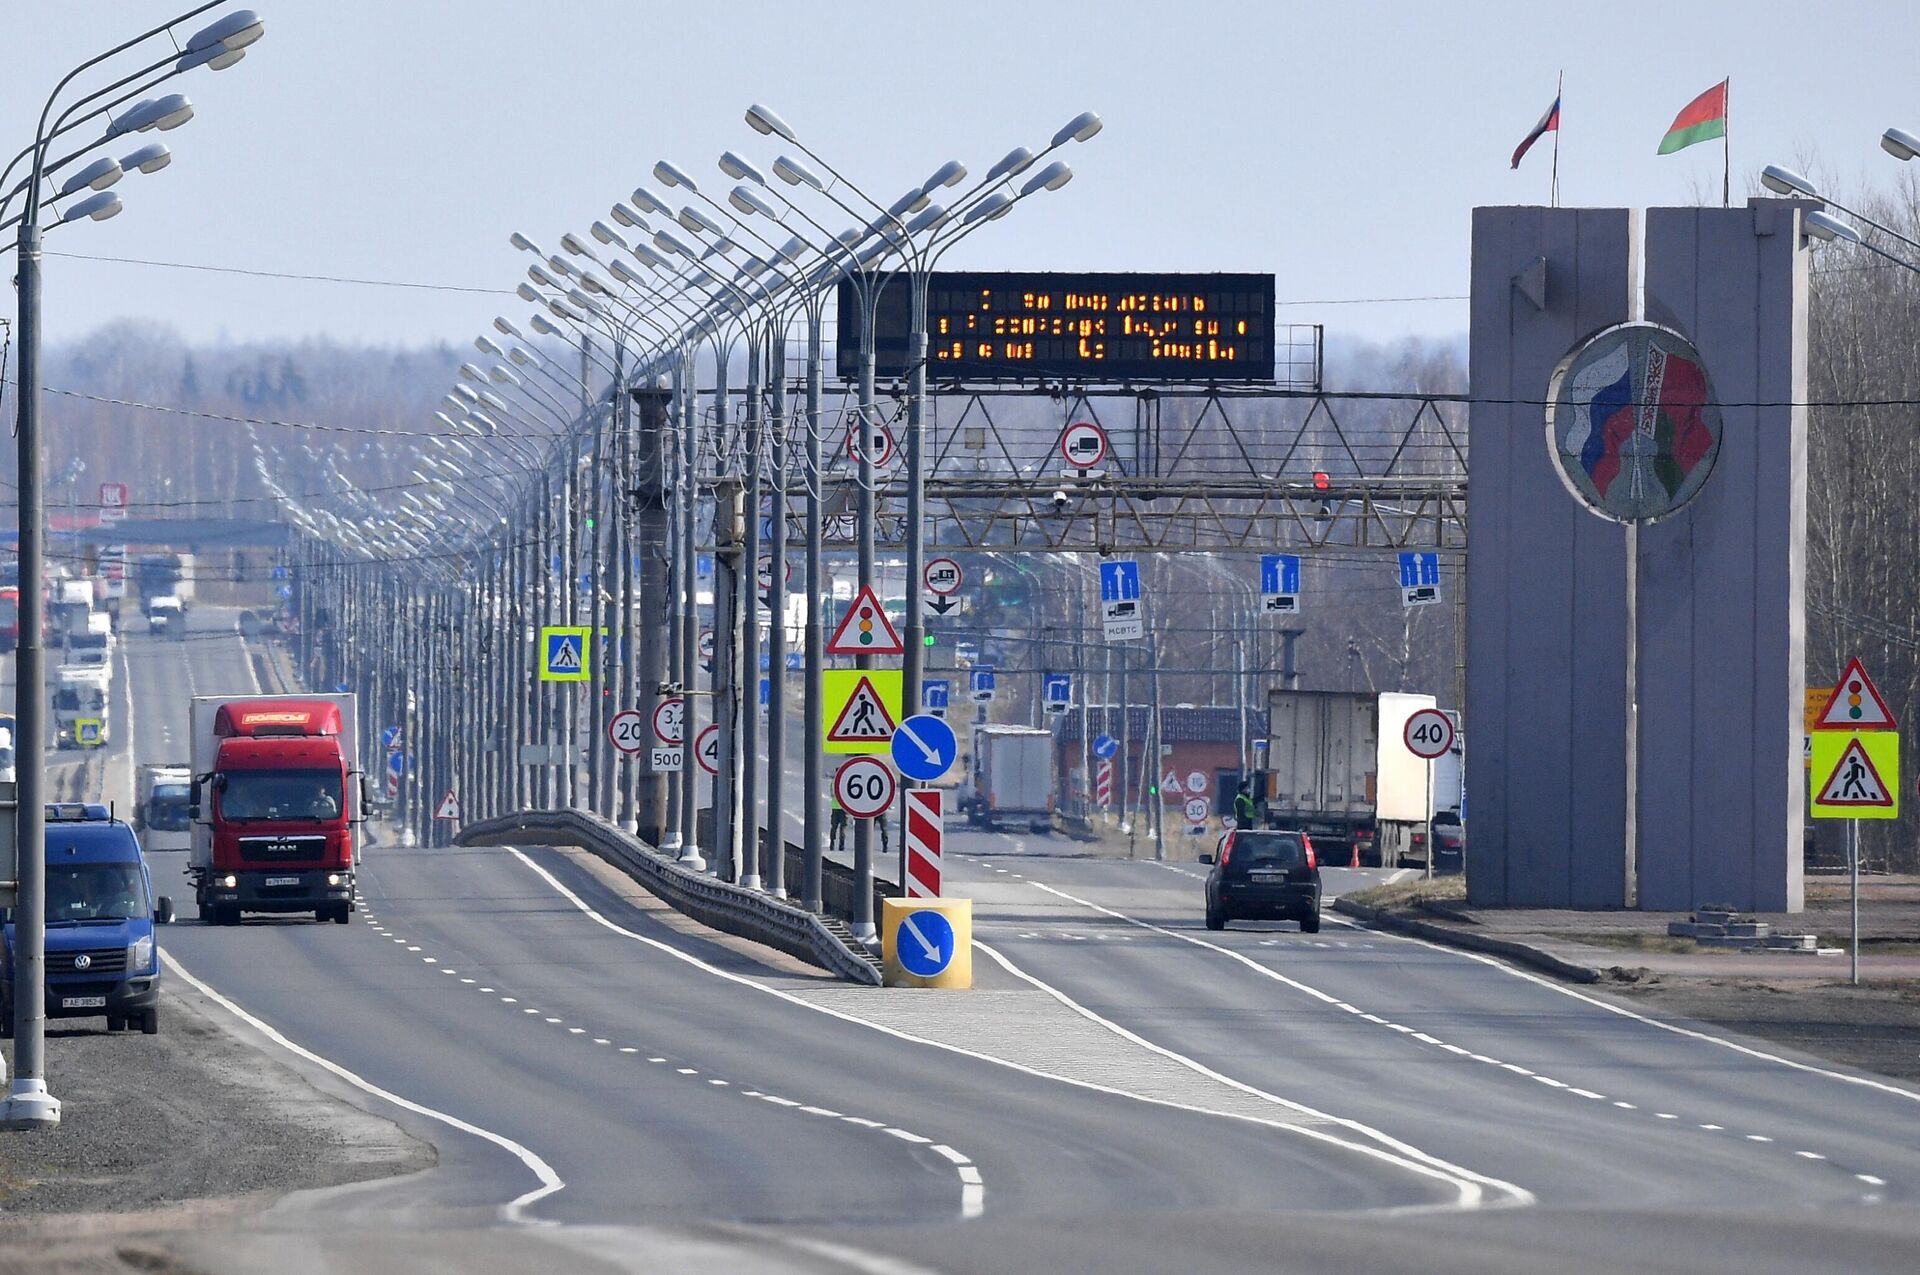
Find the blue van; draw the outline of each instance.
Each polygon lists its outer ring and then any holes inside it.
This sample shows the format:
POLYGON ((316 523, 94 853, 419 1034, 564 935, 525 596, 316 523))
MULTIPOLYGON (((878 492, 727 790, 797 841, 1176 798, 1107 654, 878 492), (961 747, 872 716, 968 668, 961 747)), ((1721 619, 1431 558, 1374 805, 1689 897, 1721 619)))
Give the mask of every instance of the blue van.
MULTIPOLYGON (((158 1032, 159 963, 154 926, 173 920, 172 900, 154 896, 148 867, 132 829, 99 804, 61 803, 46 806, 46 1013, 49 1019, 104 1016, 109 1032, 137 1026, 149 1036, 158 1032)), ((0 965, 0 1035, 13 1035, 13 988, 14 917, 8 912, 4 929, 4 963, 0 965)))

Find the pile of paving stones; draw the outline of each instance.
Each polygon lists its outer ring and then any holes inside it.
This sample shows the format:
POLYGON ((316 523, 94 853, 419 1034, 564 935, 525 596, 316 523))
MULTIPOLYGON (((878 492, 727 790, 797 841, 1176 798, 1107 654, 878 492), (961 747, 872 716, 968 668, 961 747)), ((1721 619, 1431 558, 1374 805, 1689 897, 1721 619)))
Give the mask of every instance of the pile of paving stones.
POLYGON ((1689 919, 1669 922, 1668 936, 1692 939, 1702 946, 1738 949, 1813 953, 1817 951, 1817 935, 1773 933, 1769 924, 1738 913, 1729 907, 1709 904, 1694 911, 1689 919))

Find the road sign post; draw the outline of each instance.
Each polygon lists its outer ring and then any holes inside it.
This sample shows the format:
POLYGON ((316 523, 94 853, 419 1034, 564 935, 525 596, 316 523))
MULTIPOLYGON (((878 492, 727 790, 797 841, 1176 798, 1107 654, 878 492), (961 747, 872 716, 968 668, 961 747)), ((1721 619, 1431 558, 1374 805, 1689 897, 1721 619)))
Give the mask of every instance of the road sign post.
POLYGON ((1899 813, 1899 738, 1894 714, 1857 657, 1850 660, 1825 704, 1812 723, 1809 775, 1815 782, 1811 792, 1810 812, 1813 818, 1844 818, 1851 887, 1850 967, 1852 984, 1859 984, 1859 819, 1896 819, 1899 813))
POLYGON ((1143 600, 1138 563, 1131 560, 1106 561, 1100 564, 1100 596, 1104 635, 1109 642, 1139 640, 1145 636, 1143 600))

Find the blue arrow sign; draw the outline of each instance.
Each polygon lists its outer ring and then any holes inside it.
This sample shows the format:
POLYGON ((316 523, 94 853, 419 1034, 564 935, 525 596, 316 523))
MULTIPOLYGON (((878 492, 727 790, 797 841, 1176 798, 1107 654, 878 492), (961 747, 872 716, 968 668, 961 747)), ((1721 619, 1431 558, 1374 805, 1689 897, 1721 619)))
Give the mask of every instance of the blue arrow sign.
POLYGON ((908 778, 924 782, 936 781, 949 770, 957 757, 957 738, 954 731, 943 719, 927 714, 919 714, 905 719, 896 727, 891 740, 891 754, 897 769, 908 778))
POLYGON ((1294 595, 1300 593, 1301 561, 1297 555, 1276 555, 1263 555, 1261 562, 1261 592, 1266 595, 1294 595))
POLYGON ((1104 759, 1110 759, 1116 755, 1120 744, 1117 739, 1110 735, 1102 733, 1092 743, 1092 751, 1097 758, 1104 759))
POLYGON ((1042 698, 1046 703, 1066 704, 1071 702, 1071 675, 1067 673, 1047 673, 1043 675, 1042 698))
POLYGON ((397 725, 384 728, 381 735, 382 746, 389 752, 397 751, 402 730, 397 725))
POLYGON ((805 663, 803 652, 789 652, 785 658, 786 671, 793 672, 803 671, 805 663))
POLYGON ((351 692, 351 688, 349 684, 345 682, 338 682, 335 688, 336 693, 346 694, 351 692))
POLYGON ((1100 595, 1102 601, 1136 600, 1142 597, 1138 562, 1130 560, 1120 560, 1100 563, 1100 595))
POLYGON ((982 665, 972 668, 969 677, 969 688, 972 698, 977 702, 988 702, 994 698, 996 687, 995 671, 993 666, 982 665))
POLYGON ((1438 586, 1441 580, 1437 553, 1404 552, 1398 555, 1401 584, 1403 588, 1438 586))
POLYGON ((942 913, 931 910, 921 910, 908 913, 902 917, 895 936, 895 955, 901 966, 907 973, 924 978, 934 977, 945 971, 953 960, 955 949, 955 935, 951 924, 942 913))
POLYGON ((927 679, 922 682, 922 707, 936 713, 944 712, 949 706, 950 698, 950 681, 946 679, 927 679))

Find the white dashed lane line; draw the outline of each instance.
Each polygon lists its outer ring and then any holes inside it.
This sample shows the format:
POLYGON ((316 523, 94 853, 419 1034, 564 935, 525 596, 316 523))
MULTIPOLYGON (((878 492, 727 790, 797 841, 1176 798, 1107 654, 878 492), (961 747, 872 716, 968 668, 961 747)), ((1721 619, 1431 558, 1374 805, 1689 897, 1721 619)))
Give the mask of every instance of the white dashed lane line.
MULTIPOLYGON (((708 1088, 723 1089, 804 1115, 850 1125, 854 1128, 880 1132, 917 1148, 924 1147, 954 1168, 961 1194, 960 1216, 965 1220, 983 1215, 985 1188, 979 1169, 969 1157, 949 1146, 909 1130, 887 1125, 882 1121, 847 1114, 756 1090, 739 1088, 723 1077, 703 1076, 698 1068, 676 1065, 670 1074, 704 1079, 708 1088)), ((546 1015, 538 1008, 522 1007, 522 1015, 539 1017, 547 1025, 563 1026, 568 1035, 586 1037, 587 1029, 566 1024, 562 1017, 546 1015)), ((495 987, 478 985, 473 978, 460 978, 459 984, 496 997, 504 1005, 518 1005, 518 997, 498 993, 495 987)), ((405 938, 391 939, 411 953, 422 953, 420 945, 409 945, 405 938)), ((665 1056, 653 1055, 646 1058, 648 1064, 663 1065, 671 1061, 665 1056)), ((618 1054, 638 1055, 637 1046, 618 1046, 618 1054)), ((591 1037, 593 1045, 611 1046, 611 1038, 591 1037)), ((438 965, 438 958, 422 955, 423 964, 438 965)), ((452 975, 459 971, 443 966, 439 972, 452 975)))

